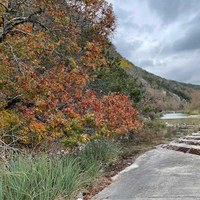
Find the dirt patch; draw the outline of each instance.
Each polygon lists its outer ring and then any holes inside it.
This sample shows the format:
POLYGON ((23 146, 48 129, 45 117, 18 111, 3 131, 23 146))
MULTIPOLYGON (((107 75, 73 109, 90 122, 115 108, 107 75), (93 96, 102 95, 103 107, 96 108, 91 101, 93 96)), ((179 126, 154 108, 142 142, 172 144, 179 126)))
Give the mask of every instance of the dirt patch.
POLYGON ((88 190, 83 193, 84 200, 89 200, 96 194, 100 192, 105 188, 111 184, 112 182, 111 178, 103 176, 104 177, 101 177, 97 180, 95 181, 93 185, 88 188, 88 190))

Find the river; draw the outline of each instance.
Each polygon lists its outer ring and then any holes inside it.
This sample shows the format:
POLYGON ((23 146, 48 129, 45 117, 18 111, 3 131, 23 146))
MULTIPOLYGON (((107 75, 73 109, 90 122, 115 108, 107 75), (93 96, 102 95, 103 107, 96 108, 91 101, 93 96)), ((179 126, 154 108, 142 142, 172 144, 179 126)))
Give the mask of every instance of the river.
POLYGON ((166 120, 179 119, 194 119, 194 118, 198 119, 199 118, 200 120, 200 115, 191 115, 183 113, 167 113, 169 114, 164 114, 161 118, 162 120, 166 120))

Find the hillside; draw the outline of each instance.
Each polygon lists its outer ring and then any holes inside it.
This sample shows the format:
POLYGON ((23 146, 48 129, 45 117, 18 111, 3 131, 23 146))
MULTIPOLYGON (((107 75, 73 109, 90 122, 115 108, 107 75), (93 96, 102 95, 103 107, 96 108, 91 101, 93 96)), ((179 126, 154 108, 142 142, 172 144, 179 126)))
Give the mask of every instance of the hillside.
POLYGON ((124 58, 118 53, 112 44, 109 50, 106 55, 109 61, 109 68, 98 70, 96 77, 94 81, 90 83, 89 88, 94 90, 100 95, 107 95, 110 93, 123 93, 129 97, 137 106, 141 113, 145 115, 148 113, 161 111, 166 110, 180 110, 185 109, 189 102, 190 102, 195 91, 200 91, 200 86, 198 85, 188 84, 166 79, 153 74, 148 72, 141 68, 136 66, 132 63, 124 58))
POLYGON ((138 67, 131 63, 132 65, 131 67, 127 68, 127 72, 139 81, 137 82, 142 85, 143 89, 149 96, 153 105, 162 110, 174 110, 183 109, 186 104, 191 100, 191 96, 194 91, 196 90, 200 90, 200 86, 196 85, 188 84, 162 78, 146 71, 139 67, 138 67))
MULTIPOLYGON (((164 110, 179 110, 184 108, 190 101, 192 97, 192 95, 196 90, 200 90, 200 85, 196 85, 183 83, 172 80, 168 80, 166 79, 153 74, 135 65, 121 56, 117 51, 114 45, 111 45, 110 52, 111 56, 112 56, 119 59, 121 67, 126 70, 129 75, 135 80, 136 80, 138 87, 141 89, 142 93, 142 101, 144 101, 145 106, 150 107, 154 107, 157 111, 164 110)), ((148 108, 146 109, 150 109, 152 108, 148 108)))
POLYGON ((200 85, 196 85, 183 83, 172 80, 168 80, 166 79, 153 74, 135 65, 121 56, 116 50, 115 47, 112 46, 110 51, 112 56, 117 57, 121 60, 121 67, 123 67, 136 81, 137 79, 137 84, 141 89, 143 93, 143 101, 147 101, 144 103, 150 105, 158 109, 159 110, 179 110, 184 108, 191 99, 192 93, 196 90, 200 90, 200 85))

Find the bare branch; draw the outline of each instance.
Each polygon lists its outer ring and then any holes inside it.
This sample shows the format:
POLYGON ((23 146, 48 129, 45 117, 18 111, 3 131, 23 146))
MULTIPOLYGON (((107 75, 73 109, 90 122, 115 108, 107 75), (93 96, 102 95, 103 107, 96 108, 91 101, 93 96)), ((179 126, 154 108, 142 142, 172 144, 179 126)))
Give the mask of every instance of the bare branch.
POLYGON ((23 24, 28 22, 33 23, 35 23, 42 24, 42 23, 35 19, 33 17, 37 15, 42 13, 44 11, 41 9, 38 10, 30 14, 29 16, 25 17, 20 17, 12 18, 10 21, 6 22, 5 27, 6 25, 8 30, 12 29, 20 24, 23 24))
POLYGON ((0 6, 2 6, 6 11, 7 13, 9 10, 9 8, 7 6, 0 2, 0 6))
POLYGON ((22 101, 20 97, 22 97, 22 95, 16 95, 18 96, 11 98, 13 97, 11 97, 7 99, 8 101, 7 102, 7 106, 6 104, 5 109, 8 109, 15 106, 16 104, 21 102, 22 101))
POLYGON ((15 54, 12 46, 7 42, 6 43, 8 47, 9 47, 11 52, 13 56, 13 58, 17 66, 20 73, 23 74, 24 74, 21 68, 20 64, 19 59, 15 54))
POLYGON ((19 33, 20 34, 27 35, 31 36, 31 34, 21 30, 17 29, 10 31, 11 34, 18 34, 19 33))
POLYGON ((15 7, 16 10, 19 9, 20 6, 24 4, 27 0, 21 0, 23 1, 18 2, 16 8, 15 7))
MULTIPOLYGON (((27 23, 38 24, 38 25, 46 30, 47 30, 47 27, 43 24, 37 19, 37 15, 41 15, 40 14, 45 11, 44 10, 40 8, 39 9, 25 17, 24 16, 19 17, 15 17, 8 21, 6 20, 3 14, 3 29, 1 34, 0 35, 0 43, 2 43, 6 38, 6 37, 9 33, 13 34, 17 33, 26 34, 26 35, 29 34, 25 32, 17 29, 18 30, 15 30, 13 29, 19 25, 27 23)), ((26 1, 21 1, 24 2, 26 1)))

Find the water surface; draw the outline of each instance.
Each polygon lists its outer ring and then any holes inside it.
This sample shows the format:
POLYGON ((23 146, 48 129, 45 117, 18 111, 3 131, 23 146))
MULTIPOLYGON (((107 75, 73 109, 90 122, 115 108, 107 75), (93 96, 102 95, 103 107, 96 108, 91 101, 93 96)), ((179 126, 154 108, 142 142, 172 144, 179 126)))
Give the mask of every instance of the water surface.
POLYGON ((165 114, 160 118, 165 120, 166 119, 185 119, 196 118, 200 118, 200 115, 190 115, 182 113, 167 113, 169 114, 165 114))

